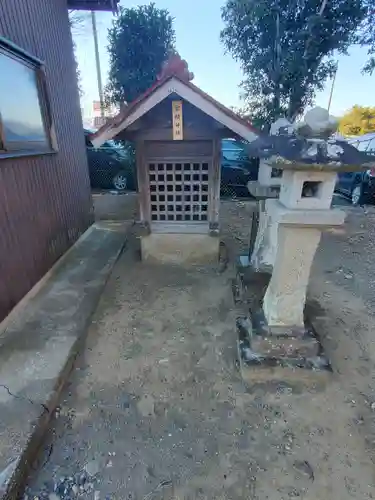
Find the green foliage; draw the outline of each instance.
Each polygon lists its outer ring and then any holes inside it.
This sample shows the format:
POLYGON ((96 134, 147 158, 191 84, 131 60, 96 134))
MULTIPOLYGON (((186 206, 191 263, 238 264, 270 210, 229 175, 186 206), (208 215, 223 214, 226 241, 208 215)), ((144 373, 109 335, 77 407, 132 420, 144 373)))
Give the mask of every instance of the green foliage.
POLYGON ((175 37, 172 18, 167 9, 159 9, 152 3, 148 5, 131 8, 120 7, 119 15, 115 18, 109 31, 109 44, 108 48, 110 59, 109 79, 105 91, 107 102, 116 104, 130 102, 152 85, 161 69, 163 63, 174 49, 175 37))
POLYGON ((374 0, 364 0, 367 11, 366 16, 361 28, 360 38, 360 42, 362 46, 366 46, 369 58, 363 70, 365 73, 372 74, 375 69, 375 5, 374 0))
POLYGON ((244 107, 240 108, 232 107, 231 109, 242 118, 249 122, 252 125, 259 130, 267 131, 268 126, 267 121, 261 112, 257 114, 256 110, 247 103, 244 107))
POLYGON ((259 122, 268 124, 281 115, 286 115, 289 119, 293 119, 304 111, 305 107, 313 103, 316 91, 321 90, 328 78, 332 77, 336 69, 336 64, 333 58, 334 51, 345 52, 356 37, 356 31, 366 13, 361 0, 294 0, 227 0, 222 12, 225 27, 221 34, 221 39, 227 49, 241 64, 245 77, 242 83, 243 95, 246 105, 246 111, 259 122))
POLYGON ((348 111, 340 120, 339 125, 339 132, 343 135, 361 135, 372 132, 375 132, 375 107, 365 107, 356 105, 348 111))

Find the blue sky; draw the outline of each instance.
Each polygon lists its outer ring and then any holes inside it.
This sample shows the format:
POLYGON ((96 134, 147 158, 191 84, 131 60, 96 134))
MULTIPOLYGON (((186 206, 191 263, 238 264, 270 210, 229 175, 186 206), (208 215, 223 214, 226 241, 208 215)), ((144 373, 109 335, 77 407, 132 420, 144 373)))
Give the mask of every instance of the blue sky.
MULTIPOLYGON (((195 75, 194 83, 227 106, 240 106, 238 86, 242 79, 241 66, 226 53, 218 37, 223 25, 221 18, 221 7, 226 0, 155 0, 156 5, 161 8, 167 8, 173 17, 177 41, 176 45, 181 56, 187 60, 190 69, 195 75)), ((339 115, 355 104, 375 106, 375 76, 363 76, 360 71, 366 60, 366 51, 358 47, 354 47, 348 56, 339 56, 339 66, 330 113, 339 115)), ((77 46, 77 57, 81 72, 84 95, 82 101, 85 116, 89 112, 93 100, 98 100, 91 23, 91 19, 88 13, 82 31, 74 36, 77 46)), ((112 14, 98 12, 97 17, 98 31, 103 81, 106 81, 108 71, 107 40, 107 31, 111 24, 112 14)), ((316 104, 327 107, 331 82, 328 82, 324 91, 317 96, 316 104)), ((146 3, 147 1, 121 0, 121 5, 130 7, 146 3)))

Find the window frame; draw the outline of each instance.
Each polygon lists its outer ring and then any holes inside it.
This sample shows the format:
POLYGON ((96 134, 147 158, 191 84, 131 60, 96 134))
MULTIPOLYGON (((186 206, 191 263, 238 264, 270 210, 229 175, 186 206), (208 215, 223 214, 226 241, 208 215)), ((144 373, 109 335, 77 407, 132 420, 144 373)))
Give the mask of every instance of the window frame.
POLYGON ((366 153, 370 144, 370 139, 367 139, 367 138, 363 141, 359 141, 359 143, 357 149, 362 152, 366 153), (362 147, 360 146, 363 145, 362 147))
POLYGON ((222 149, 222 160, 225 161, 230 161, 234 162, 241 161, 241 155, 242 151, 240 149, 234 148, 230 148, 232 149, 222 149), (233 158, 230 157, 233 153, 233 158), (236 154, 236 156, 234 159, 234 154, 236 154))
POLYGON ((15 141, 7 142, 3 129, 3 124, 0 111, 0 159, 12 158, 26 156, 52 154, 58 151, 54 125, 52 115, 45 75, 45 65, 42 61, 28 53, 8 40, 0 36, 0 53, 20 63, 34 71, 36 80, 36 86, 42 122, 46 138, 46 142, 36 141, 15 141))
POLYGON ((370 138, 369 144, 367 150, 368 153, 375 153, 375 137, 371 139, 370 138))

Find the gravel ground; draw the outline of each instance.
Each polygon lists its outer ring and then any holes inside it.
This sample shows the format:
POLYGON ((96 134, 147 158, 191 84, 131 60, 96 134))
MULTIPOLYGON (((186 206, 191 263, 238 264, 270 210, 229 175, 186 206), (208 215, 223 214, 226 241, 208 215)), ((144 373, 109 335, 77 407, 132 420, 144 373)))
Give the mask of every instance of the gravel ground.
MULTIPOLYGON (((68 386, 37 471, 29 480, 28 498, 56 500, 89 499, 142 499, 283 500, 296 498, 307 500, 375 499, 373 452, 375 444, 375 405, 374 282, 373 259, 375 208, 366 210, 350 208, 346 227, 325 233, 313 266, 308 305, 317 318, 323 345, 332 362, 334 373, 324 392, 296 392, 282 386, 273 391, 261 389, 246 391, 235 367, 235 330, 229 282, 233 272, 231 265, 223 275, 212 269, 188 270, 145 265, 137 261, 131 245, 119 261, 108 284, 90 328, 86 347, 68 386)), ((231 258, 248 247, 250 203, 222 203, 223 237, 231 258)), ((134 217, 134 204, 126 213, 134 217)))

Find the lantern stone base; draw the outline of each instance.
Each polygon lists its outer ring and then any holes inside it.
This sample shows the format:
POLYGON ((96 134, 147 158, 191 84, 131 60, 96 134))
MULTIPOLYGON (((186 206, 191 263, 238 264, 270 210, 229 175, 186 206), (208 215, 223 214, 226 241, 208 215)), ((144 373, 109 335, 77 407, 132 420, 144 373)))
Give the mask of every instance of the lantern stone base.
POLYGON ((249 316, 237 318, 238 342, 238 353, 241 375, 246 384, 256 384, 269 382, 274 383, 285 383, 290 385, 323 384, 327 382, 332 371, 328 360, 324 355, 321 345, 310 327, 273 328, 267 325, 263 312, 261 310, 249 316))
MULTIPOLYGON (((238 281, 235 288, 239 295, 246 294, 246 286, 252 301, 248 304, 246 299, 240 304, 245 306, 245 316, 239 316, 237 320, 239 361, 243 380, 249 384, 271 382, 286 383, 291 385, 325 383, 331 371, 329 363, 325 357, 318 339, 312 330, 305 322, 304 312, 307 288, 311 266, 320 238, 322 230, 326 227, 342 225, 346 214, 340 210, 320 209, 289 209, 278 200, 267 200, 267 215, 277 227, 277 240, 275 261, 270 279, 266 282, 267 274, 256 272, 249 276, 238 268, 238 281)), ((234 297, 237 305, 240 301, 234 297)))
MULTIPOLYGON (((332 371, 329 365, 325 362, 324 358, 307 359, 281 358, 283 359, 271 358, 266 358, 248 362, 242 359, 239 354, 241 376, 245 384, 250 388, 258 385, 281 384, 290 386, 299 390, 310 389, 324 389, 326 385, 330 382, 332 375, 332 371)), ((239 343, 239 352, 241 352, 240 347, 239 343)))
POLYGON ((220 242, 218 237, 205 234, 177 233, 153 233, 141 237, 141 256, 143 261, 152 261, 162 263, 200 265, 213 264, 217 264, 219 260, 219 246, 220 242))

